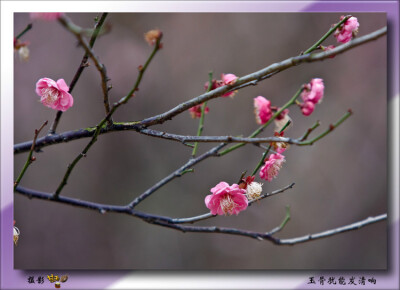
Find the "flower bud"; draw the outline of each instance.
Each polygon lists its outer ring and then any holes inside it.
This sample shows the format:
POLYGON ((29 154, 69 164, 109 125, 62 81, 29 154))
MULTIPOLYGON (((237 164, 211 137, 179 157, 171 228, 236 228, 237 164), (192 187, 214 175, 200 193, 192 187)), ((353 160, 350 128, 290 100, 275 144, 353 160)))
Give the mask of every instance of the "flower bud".
POLYGON ((157 41, 157 40, 161 38, 162 34, 162 32, 158 29, 154 29, 156 30, 151 30, 146 33, 145 34, 145 38, 146 42, 150 45, 154 45, 157 41))
POLYGON ((30 52, 27 46, 21 46, 18 50, 19 57, 21 61, 23 61, 27 62, 29 60, 30 52))

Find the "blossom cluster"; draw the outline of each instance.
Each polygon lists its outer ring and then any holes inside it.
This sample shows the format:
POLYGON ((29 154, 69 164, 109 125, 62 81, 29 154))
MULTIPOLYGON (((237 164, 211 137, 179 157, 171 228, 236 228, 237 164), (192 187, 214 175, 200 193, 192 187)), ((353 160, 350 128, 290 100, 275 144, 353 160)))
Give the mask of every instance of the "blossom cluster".
MULTIPOLYGON (((250 176, 241 181, 239 185, 235 184, 230 185, 225 182, 221 182, 211 189, 212 194, 206 196, 205 203, 213 215, 229 215, 236 214, 246 209, 249 201, 256 200, 261 196, 262 188, 262 183, 254 182, 255 176, 250 176)), ((286 107, 284 110, 275 106, 271 106, 271 101, 262 96, 259 96, 253 99, 255 118, 258 124, 265 124, 273 118, 276 123, 276 131, 274 135, 277 137, 283 137, 284 133, 283 128, 291 118, 288 115, 289 111, 286 107), (275 113, 280 112, 278 115, 275 113)), ((323 98, 325 88, 323 79, 319 78, 315 78, 303 86, 300 96, 303 102, 296 102, 301 110, 303 115, 308 116, 314 111, 315 105, 321 102, 323 98)), ((271 146, 275 149, 275 153, 271 154, 263 161, 264 163, 259 172, 259 177, 264 180, 270 182, 277 177, 286 160, 283 152, 288 148, 286 143, 282 142, 271 142, 271 146)), ((201 115, 201 106, 199 111, 193 111, 193 114, 201 115)))
MULTIPOLYGON (((232 85, 236 82, 238 78, 236 75, 232 74, 222 74, 221 76, 221 80, 217 80, 213 79, 212 81, 210 90, 213 90, 219 87, 226 85, 232 85)), ((201 104, 193 106, 189 110, 189 112, 192 118, 200 118, 201 114, 202 104, 201 104)), ((224 97, 233 97, 237 91, 231 91, 233 92, 228 92, 221 96, 224 97)), ((206 91, 210 88, 209 82, 206 82, 204 86, 204 87, 206 91)), ((204 114, 207 114, 209 111, 209 107, 206 106, 205 111, 204 109, 204 114)))
MULTIPOLYGON (((334 35, 339 43, 346 43, 348 42, 358 33, 359 23, 357 18, 353 16, 349 18, 335 31, 334 35)), ((341 16, 340 20, 344 20, 344 16, 341 16)))
MULTIPOLYGON (((232 184, 231 186, 225 182, 221 182, 211 189, 212 194, 206 196, 205 203, 213 215, 229 215, 236 214, 246 209, 249 201, 256 200, 261 196, 262 188, 262 183, 254 182, 255 176, 250 176, 245 179, 239 184, 232 184)), ((288 115, 289 111, 287 108, 283 110, 277 107, 271 105, 271 101, 262 96, 259 96, 253 99, 255 116, 257 124, 266 124, 275 115, 276 128, 275 137, 281 137, 285 134, 282 129, 290 119, 288 115), (280 111, 278 115, 275 114, 280 111)), ((308 116, 314 111, 315 105, 321 102, 323 98, 325 86, 322 78, 314 78, 308 83, 304 85, 300 96, 303 102, 298 104, 301 110, 303 115, 308 116)), ((287 144, 283 142, 272 142, 271 146, 275 149, 275 153, 269 155, 264 161, 264 163, 259 172, 259 177, 264 180, 270 182, 277 177, 286 160, 283 154, 287 148, 287 144)))
POLYGON ((323 98, 324 92, 324 86, 323 79, 319 78, 314 78, 309 83, 305 85, 301 94, 301 99, 302 97, 303 103, 299 105, 303 114, 303 115, 307 116, 311 115, 315 108, 315 105, 321 102, 323 98))
MULTIPOLYGON (((338 42, 342 43, 346 43, 353 39, 357 34, 358 33, 359 23, 357 18, 352 16, 351 16, 335 30, 334 35, 334 36, 338 42)), ((335 48, 335 46, 334 45, 330 45, 326 46, 320 45, 320 48, 324 51, 329 51, 335 48)), ((343 20, 345 16, 341 16, 339 20, 343 20)), ((335 55, 334 54, 329 57, 331 58, 335 57, 335 55)))

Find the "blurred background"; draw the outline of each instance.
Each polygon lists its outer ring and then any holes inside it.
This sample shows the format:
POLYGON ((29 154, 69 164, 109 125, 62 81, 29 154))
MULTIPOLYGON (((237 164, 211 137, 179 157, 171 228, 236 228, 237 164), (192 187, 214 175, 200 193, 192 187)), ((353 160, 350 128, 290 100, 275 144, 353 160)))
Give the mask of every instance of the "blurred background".
MULTIPOLYGON (((247 135, 257 128, 253 113, 253 98, 261 95, 271 100, 273 106, 281 106, 305 83, 316 77, 325 79, 325 98, 310 117, 304 117, 297 107, 289 108, 294 123, 287 136, 298 138, 319 119, 322 123, 312 136, 321 133, 351 108, 355 113, 338 129, 312 146, 302 147, 291 146, 285 153, 286 161, 277 179, 264 183, 264 192, 270 192, 295 182, 293 189, 259 202, 237 216, 220 217, 200 222, 195 225, 216 225, 263 232, 268 231, 280 224, 285 215, 285 206, 290 204, 292 218, 277 238, 291 238, 346 225, 387 211, 387 189, 386 36, 328 60, 295 66, 252 87, 240 90, 234 98, 218 98, 209 102, 210 111, 205 120, 204 135, 247 135)), ((332 269, 387 269, 387 222, 382 222, 358 230, 319 240, 293 246, 276 246, 266 240, 262 242, 243 237, 217 234, 184 233, 152 225, 126 215, 108 214, 25 197, 15 193, 14 218, 21 233, 20 241, 14 252, 14 266, 18 269, 332 269)), ((94 50, 106 67, 113 87, 109 94, 111 102, 117 101, 131 89, 137 76, 137 67, 145 62, 152 49, 144 40, 144 33, 157 27, 163 32, 163 48, 155 57, 144 77, 137 95, 114 115, 114 121, 134 121, 158 114, 203 93, 209 70, 219 79, 222 72, 243 76, 304 51, 320 38, 342 15, 335 13, 257 13, 251 14, 197 13, 120 13, 108 15, 107 21, 112 27, 111 32, 98 38, 94 50)), ((124 205, 187 161, 192 150, 178 143, 140 135, 132 131, 101 135, 88 154, 75 168, 62 195, 107 204, 124 205)), ((33 139, 34 130, 47 120, 51 123, 57 113, 42 105, 35 91, 35 84, 41 78, 64 79, 69 85, 84 54, 76 39, 57 22, 34 21, 32 29, 20 39, 29 42, 30 60, 22 63, 15 54, 14 81, 14 143, 33 139)), ((261 157, 262 149, 249 145, 220 158, 211 158, 197 165, 195 171, 168 184, 138 206, 137 210, 174 217, 190 217, 208 212, 203 199, 220 180, 235 184, 243 170, 252 171, 261 157)), ((90 140, 82 139, 44 148, 23 178, 21 186, 54 193, 69 164, 90 140)), ((99 73, 92 64, 83 73, 73 92, 75 105, 63 115, 57 131, 62 132, 96 125, 104 116, 99 73)), ((167 123, 152 128, 178 134, 196 135, 198 122, 185 112, 167 123)), ((386 25, 386 14, 355 13, 360 23, 359 35, 365 35, 386 25)), ((93 27, 96 14, 67 14, 78 26, 93 27)), ((15 36, 31 22, 27 13, 15 13, 15 36)), ((18 175, 26 159, 26 153, 15 155, 14 176, 18 175)), ((199 154, 211 148, 214 144, 200 144, 199 154)), ((338 44, 332 35, 323 45, 338 44)), ((261 136, 272 136, 272 126, 261 136)))

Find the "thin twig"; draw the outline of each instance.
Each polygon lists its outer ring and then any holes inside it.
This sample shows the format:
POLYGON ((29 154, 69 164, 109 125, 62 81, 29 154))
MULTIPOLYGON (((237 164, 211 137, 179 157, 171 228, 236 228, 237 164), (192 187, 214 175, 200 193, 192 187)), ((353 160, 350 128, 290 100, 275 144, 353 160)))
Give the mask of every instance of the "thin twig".
MULTIPOLYGON (((115 103, 104 119, 98 123, 94 132, 91 140, 85 147, 81 153, 74 159, 72 163, 68 165, 67 170, 61 182, 56 190, 54 194, 54 198, 58 198, 62 190, 65 186, 73 169, 82 157, 86 157, 86 155, 89 150, 97 140, 97 138, 100 133, 106 122, 109 122, 110 119, 115 112, 121 105, 126 104, 129 99, 133 96, 133 92, 137 90, 139 86, 144 73, 151 61, 154 57, 156 53, 160 48, 160 44, 161 36, 157 41, 153 50, 151 54, 147 60, 145 66, 141 69, 139 73, 133 89, 129 92, 127 96, 123 97, 119 102, 115 103)), ((74 27, 71 27, 71 23, 68 23, 70 31, 73 31, 74 27)), ((91 56, 91 51, 87 49, 87 53, 91 56)))
POLYGON ((99 132, 102 125, 105 123, 103 122, 102 121, 103 124, 99 124, 97 128, 95 133, 90 141, 85 147, 81 153, 77 155, 77 156, 73 161, 73 162, 68 165, 67 170, 61 182, 57 188, 54 194, 54 197, 57 198, 66 184, 72 171, 76 165, 80 160, 82 157, 86 157, 86 155, 88 151, 91 147, 97 141, 98 133, 99 132))
POLYGON ((14 183, 14 191, 20 182, 30 164, 34 161, 35 161, 35 158, 32 156, 35 149, 36 140, 40 132, 43 128, 43 127, 47 125, 48 121, 45 121, 39 129, 35 129, 33 141, 29 152, 28 157, 24 165, 24 166, 19 175, 14 183))
POLYGON ((221 144, 214 147, 208 151, 201 155, 195 158, 191 158, 188 162, 170 174, 148 189, 139 196, 132 201, 128 206, 133 209, 136 206, 145 199, 151 195, 157 190, 171 181, 176 178, 181 176, 184 171, 190 168, 196 164, 212 156, 217 156, 218 151, 225 146, 225 144, 221 144))
MULTIPOLYGON (((198 127, 197 136, 201 136, 203 131, 204 126, 205 112, 207 106, 207 102, 204 102, 201 108, 201 114, 198 127)), ((212 82, 213 72, 209 72, 209 79, 207 91, 208 92, 211 90, 212 86, 212 82)), ((194 158, 197 152, 198 147, 198 143, 196 142, 192 151, 192 158, 194 158)))
POLYGON ((387 213, 378 216, 372 217, 368 217, 368 218, 348 225, 336 228, 322 232, 289 239, 281 239, 279 242, 280 245, 292 245, 307 242, 313 240, 324 238, 345 232, 359 229, 367 225, 373 224, 387 219, 387 213))
POLYGON ((272 235, 282 230, 285 226, 290 220, 291 216, 290 211, 290 206, 286 206, 286 212, 284 220, 282 222, 279 226, 268 232, 267 233, 267 234, 272 235))
POLYGON ((23 31, 18 34, 15 38, 17 40, 22 37, 25 33, 31 29, 32 29, 33 26, 31 22, 30 24, 27 25, 23 31))
MULTIPOLYGON (((70 84, 69 89, 69 93, 72 93, 73 90, 83 71, 88 65, 87 61, 88 59, 88 55, 89 54, 85 53, 77 70, 70 84)), ((94 46, 96 40, 108 14, 109 13, 103 13, 100 19, 95 25, 89 44, 91 48, 94 46)), ((63 113, 62 111, 58 111, 54 120, 48 132, 48 135, 52 135, 55 134, 57 127, 63 113)), ((66 16, 64 16, 59 19, 61 19, 66 16)))
POLYGON ((320 126, 320 121, 317 121, 313 126, 308 129, 307 130, 304 135, 300 138, 300 141, 305 141, 312 132, 313 131, 318 127, 320 126))
POLYGON ((341 124, 354 113, 352 111, 350 108, 335 124, 331 124, 328 129, 321 134, 314 138, 308 141, 303 141, 297 144, 300 146, 309 145, 315 144, 314 143, 333 131, 335 129, 341 124))
MULTIPOLYGON (((87 43, 86 39, 81 35, 81 31, 76 31, 73 24, 71 20, 66 17, 62 17, 64 18, 60 18, 60 22, 64 27, 75 35, 80 44, 84 49, 86 53, 85 54, 84 59, 86 56, 86 62, 88 55, 92 60, 100 74, 101 78, 101 85, 103 93, 103 102, 105 109, 106 116, 110 111, 110 106, 108 93, 109 89, 107 82, 109 81, 109 77, 107 75, 106 69, 105 65, 101 63, 97 56, 93 52, 91 44, 93 42, 87 43)), ((101 26, 97 25, 93 33, 97 36, 100 30, 101 26)), ((108 13, 104 13, 100 21, 103 19, 102 23, 103 23, 108 13)), ((112 123, 112 119, 111 117, 107 120, 112 123)))

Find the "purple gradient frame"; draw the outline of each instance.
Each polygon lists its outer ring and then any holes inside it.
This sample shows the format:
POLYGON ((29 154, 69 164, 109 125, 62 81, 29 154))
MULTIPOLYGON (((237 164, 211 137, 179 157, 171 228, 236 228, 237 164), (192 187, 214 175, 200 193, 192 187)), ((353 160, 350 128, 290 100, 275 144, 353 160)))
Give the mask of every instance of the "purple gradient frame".
MULTIPOLYGON (((398 215, 399 209, 398 198, 399 194, 398 181, 398 158, 398 148, 391 149, 398 141, 398 132, 393 132, 393 136, 389 138, 389 152, 396 155, 389 159, 389 189, 391 194, 389 198, 389 244, 388 271, 342 272, 324 271, 270 272, 266 271, 248 272, 215 272, 211 273, 203 272, 184 272, 96 271, 68 271, 69 278, 68 282, 62 285, 61 289, 104 289, 117 282, 129 274, 133 274, 132 284, 125 284, 125 289, 144 288, 163 288, 188 289, 192 287, 210 289, 220 288, 253 289, 334 289, 399 289, 399 222, 398 215), (358 276, 373 277, 377 280, 376 286, 367 282, 365 286, 319 285, 317 280, 320 276, 344 276, 348 282, 349 277, 355 276, 358 282, 358 276), (312 285, 307 284, 311 275, 316 278, 317 284, 312 285), (238 284, 238 276, 242 281, 238 284)), ((344 12, 382 12, 387 13, 388 25, 388 93, 388 109, 398 103, 399 95, 399 1, 246 1, 238 1, 198 2, 194 1, 170 2, 166 1, 139 3, 139 10, 132 10, 133 3, 126 1, 116 3, 102 2, 95 5, 98 10, 100 6, 108 5, 110 11, 119 11, 126 5, 128 11, 142 12, 147 10, 163 12, 344 12)), ((11 226, 13 221, 13 203, 1 207, 1 241, 0 289, 44 289, 55 287, 46 280, 47 275, 52 273, 56 275, 66 274, 62 271, 25 271, 13 269, 13 247, 11 226), (28 276, 40 276, 45 276, 45 284, 27 284, 28 276)), ((4 183, 13 180, 13 161, 12 150, 4 140, 5 135, 13 135, 12 126, 8 126, 5 132, 4 115, 2 119, 1 160, 1 202, 12 199, 12 185, 4 183)), ((46 6, 51 6, 55 11, 59 7, 57 2, 47 2, 46 6)), ((93 12, 93 5, 85 5, 84 12, 93 12)), ((389 116, 389 123, 393 125, 399 116, 389 116)), ((389 133, 396 127, 389 125, 389 133)), ((2 92, 2 109, 5 96, 2 92)), ((7 5, 2 2, 2 9, 7 5)), ((38 9, 44 8, 39 5, 38 9)))

